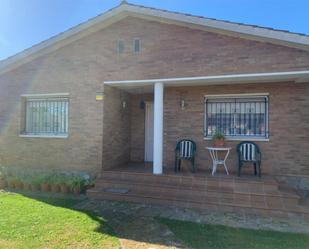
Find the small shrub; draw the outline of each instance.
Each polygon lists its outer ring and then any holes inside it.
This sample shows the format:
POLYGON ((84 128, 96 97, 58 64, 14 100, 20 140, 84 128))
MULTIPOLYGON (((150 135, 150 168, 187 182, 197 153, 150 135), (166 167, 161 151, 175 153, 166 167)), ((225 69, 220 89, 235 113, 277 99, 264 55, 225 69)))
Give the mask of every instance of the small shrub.
POLYGON ((31 189, 34 190, 38 190, 47 184, 48 184, 53 192, 59 192, 61 188, 63 193, 68 193, 70 189, 73 192, 79 192, 85 189, 86 186, 93 184, 93 180, 89 175, 85 173, 75 172, 70 172, 50 170, 46 170, 12 167, 0 167, 0 179, 6 179, 10 183, 10 187, 17 187, 14 185, 19 185, 27 190, 31 189))
POLYGON ((223 132, 219 131, 216 131, 212 138, 214 140, 225 140, 225 136, 223 132))

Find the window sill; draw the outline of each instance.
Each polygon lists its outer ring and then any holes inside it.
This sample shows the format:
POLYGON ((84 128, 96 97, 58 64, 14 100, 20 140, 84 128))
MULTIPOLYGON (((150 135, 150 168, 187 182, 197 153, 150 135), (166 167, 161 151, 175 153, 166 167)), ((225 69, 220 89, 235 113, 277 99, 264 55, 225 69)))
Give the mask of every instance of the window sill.
POLYGON ((44 135, 40 134, 42 135, 28 134, 19 134, 19 137, 32 138, 64 138, 64 139, 68 138, 68 135, 44 135))
MULTIPOLYGON (((226 137, 225 140, 228 141, 254 141, 269 142, 270 140, 269 138, 265 138, 251 137, 226 137)), ((212 140, 212 137, 204 137, 204 140, 212 140)))

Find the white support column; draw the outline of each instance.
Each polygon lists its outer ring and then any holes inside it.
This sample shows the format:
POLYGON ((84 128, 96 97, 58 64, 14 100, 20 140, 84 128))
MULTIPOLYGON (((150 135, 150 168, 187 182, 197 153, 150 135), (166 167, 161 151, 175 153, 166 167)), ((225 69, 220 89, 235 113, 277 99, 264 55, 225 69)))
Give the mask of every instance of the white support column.
POLYGON ((163 101, 164 87, 163 83, 159 82, 158 82, 154 84, 154 136, 153 157, 153 174, 162 174, 163 172, 163 101))

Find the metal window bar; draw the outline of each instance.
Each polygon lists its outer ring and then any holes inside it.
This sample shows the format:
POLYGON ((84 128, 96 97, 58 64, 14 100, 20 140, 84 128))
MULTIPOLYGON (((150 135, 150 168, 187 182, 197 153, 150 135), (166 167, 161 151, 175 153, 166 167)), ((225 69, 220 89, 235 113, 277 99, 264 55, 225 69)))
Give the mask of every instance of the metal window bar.
POLYGON ((245 98, 228 98, 230 99, 219 98, 215 99, 205 98, 205 116, 204 133, 206 137, 211 136, 217 131, 223 132, 226 136, 237 137, 259 137, 268 138, 268 97, 247 97, 245 98))
POLYGON ((41 135, 64 135, 68 133, 68 108, 69 102, 68 98, 30 98, 26 100, 26 109, 25 132, 26 134, 41 135))

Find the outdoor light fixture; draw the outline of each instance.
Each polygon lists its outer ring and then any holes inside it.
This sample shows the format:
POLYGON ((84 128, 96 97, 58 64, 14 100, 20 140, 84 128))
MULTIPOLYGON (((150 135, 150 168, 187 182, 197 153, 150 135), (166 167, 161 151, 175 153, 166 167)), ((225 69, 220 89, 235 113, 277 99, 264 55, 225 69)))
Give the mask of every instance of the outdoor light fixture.
POLYGON ((146 101, 142 100, 140 102, 140 108, 143 109, 145 108, 145 102, 146 101))
POLYGON ((122 108, 125 109, 126 107, 126 101, 122 101, 122 108))
POLYGON ((180 106, 183 111, 187 105, 188 104, 186 104, 184 99, 183 98, 180 102, 180 106))

